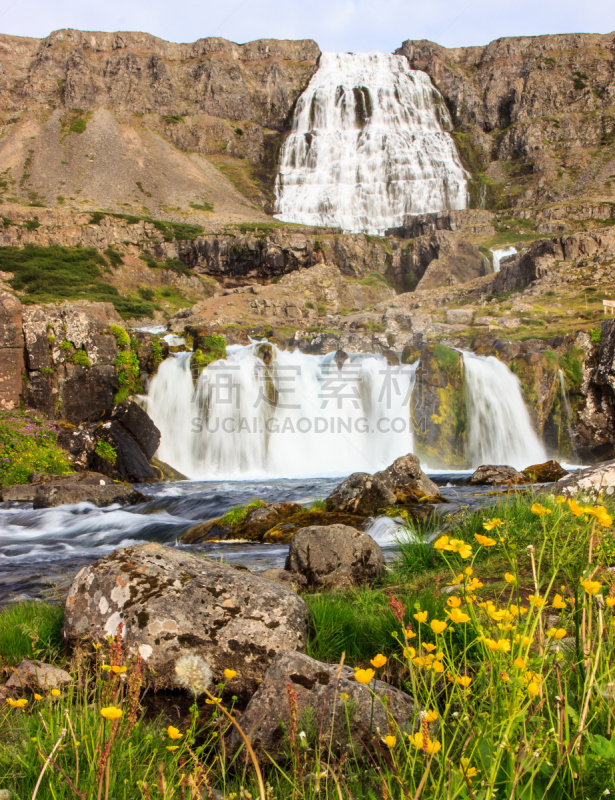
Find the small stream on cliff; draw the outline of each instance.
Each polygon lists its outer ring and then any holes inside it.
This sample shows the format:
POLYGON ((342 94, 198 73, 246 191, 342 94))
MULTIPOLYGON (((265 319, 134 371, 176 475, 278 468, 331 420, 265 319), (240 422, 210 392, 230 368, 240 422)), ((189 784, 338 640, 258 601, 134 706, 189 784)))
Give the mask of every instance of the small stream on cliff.
MULTIPOLYGON (((88 503, 34 511, 30 503, 0 503, 0 604, 14 600, 41 597, 63 597, 75 574, 84 566, 120 547, 150 541, 180 547, 257 571, 284 566, 289 546, 233 542, 207 543, 189 546, 179 544, 180 536, 197 523, 222 515, 234 507, 256 498, 269 502, 290 501, 308 505, 316 499, 326 497, 339 482, 341 478, 316 478, 299 480, 270 480, 243 482, 187 481, 136 486, 148 497, 148 501, 131 507, 114 506, 100 509, 88 503)), ((496 500, 490 487, 451 486, 449 481, 461 479, 465 473, 434 473, 430 476, 442 484, 441 492, 451 503, 440 506, 438 510, 449 512, 465 505, 474 508, 496 500)), ((379 518, 369 531, 383 548, 387 559, 395 558, 397 525, 391 520, 379 518)))

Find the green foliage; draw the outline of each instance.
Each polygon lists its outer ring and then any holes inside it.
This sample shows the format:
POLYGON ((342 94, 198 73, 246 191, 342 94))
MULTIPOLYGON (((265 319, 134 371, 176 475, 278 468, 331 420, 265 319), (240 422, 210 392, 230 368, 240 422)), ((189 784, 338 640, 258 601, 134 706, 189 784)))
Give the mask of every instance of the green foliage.
POLYGON ((92 363, 88 356, 86 351, 82 349, 78 349, 73 355, 72 360, 74 364, 85 367, 91 367, 92 363))
POLYGON ((383 286, 385 286, 389 288, 393 288, 391 283, 385 276, 378 272, 373 272, 358 281, 359 285, 361 285, 376 288, 383 286))
POLYGON ((202 203, 190 203, 189 205, 194 209, 200 210, 208 212, 213 212, 214 208, 213 204, 206 202, 202 203))
POLYGON ((99 225, 102 220, 106 215, 104 212, 97 211, 92 213, 88 224, 99 225))
POLYGON ((591 344, 597 344, 601 342, 601 328, 596 328, 589 331, 590 339, 591 344))
POLYGON ((327 312, 327 307, 324 305, 318 305, 317 307, 317 311, 319 315, 325 315, 327 312))
POLYGON ((209 335, 211 336, 202 337, 199 342, 200 346, 195 350, 191 359, 191 366, 199 372, 212 362, 226 358, 226 341, 222 336, 216 335, 209 335))
POLYGON ((449 377, 454 377, 459 368, 460 362, 460 354, 442 344, 436 344, 434 348, 434 357, 442 371, 449 377))
POLYGON ((86 121, 83 119, 79 119, 70 125, 69 130, 71 132, 79 134, 85 132, 86 128, 86 121))
POLYGON ((113 267, 117 267, 125 263, 121 254, 110 246, 104 251, 104 254, 107 258, 110 263, 113 267))
MULTIPOLYGON (((115 397, 115 402, 118 403, 122 402, 132 395, 141 391, 140 370, 138 356, 133 352, 129 350, 124 350, 117 355, 116 364, 119 386, 119 390, 115 397)), ((126 336, 128 340, 128 347, 130 344, 130 339, 126 336)))
POLYGON ((25 228, 30 231, 35 230, 39 227, 40 227, 40 224, 37 217, 33 220, 28 220, 24 221, 23 226, 25 228))
POLYGON ((46 303, 85 299, 98 302, 111 302, 122 317, 153 316, 154 306, 139 299, 121 296, 116 287, 102 281, 101 267, 107 266, 106 258, 94 248, 72 248, 55 245, 47 247, 28 245, 22 248, 12 247, 0 247, 0 269, 14 273, 9 282, 11 288, 24 294, 20 299, 25 303, 46 303))
POLYGON ((314 302, 308 301, 305 303, 305 307, 311 310, 314 310, 315 308, 314 302))
POLYGON ((54 474, 65 474, 71 471, 67 455, 56 443, 59 430, 48 420, 41 418, 30 412, 16 412, 0 412, 0 487, 27 483, 28 475, 34 472, 40 472, 54 474))
POLYGON ((48 662, 55 661, 63 649, 62 630, 65 606, 32 601, 23 601, 0 608, 0 666, 15 666, 23 660, 35 658, 48 662))
POLYGON ((130 345, 130 338, 128 333, 125 328, 121 326, 113 324, 109 328, 110 333, 114 336, 117 346, 121 349, 127 349, 130 345))
POLYGON ((155 297, 155 293, 153 289, 146 287, 138 287, 138 293, 141 298, 147 301, 153 301, 155 297))
POLYGON ((233 508, 220 519, 220 524, 234 527, 243 523, 250 512, 267 504, 263 500, 257 499, 253 499, 250 503, 233 508))
POLYGON ((95 450, 96 454, 100 456, 104 460, 113 465, 114 465, 117 459, 117 452, 113 446, 107 442, 100 440, 97 443, 95 450))
POLYGON ((73 347, 71 343, 67 340, 65 340, 61 342, 59 346, 60 350, 64 351, 65 354, 71 351, 73 347))
POLYGON ((185 123, 184 116, 180 115, 161 115, 162 120, 166 123, 169 124, 185 123))
POLYGON ((559 359, 561 367, 565 375, 568 386, 573 390, 579 388, 583 379, 583 370, 582 366, 583 362, 584 351, 573 344, 559 359))
POLYGON ((164 360, 163 350, 159 339, 154 339, 151 344, 152 361, 156 367, 164 360))

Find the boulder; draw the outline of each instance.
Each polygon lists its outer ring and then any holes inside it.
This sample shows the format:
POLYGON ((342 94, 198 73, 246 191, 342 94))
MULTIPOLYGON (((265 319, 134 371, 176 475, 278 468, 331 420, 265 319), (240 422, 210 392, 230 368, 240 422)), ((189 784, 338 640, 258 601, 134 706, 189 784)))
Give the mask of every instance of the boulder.
POLYGON ((329 510, 335 510, 361 516, 371 516, 381 509, 396 503, 396 496, 384 485, 380 479, 365 473, 354 473, 337 486, 324 503, 329 510))
POLYGON ((111 413, 111 419, 118 421, 136 442, 145 455, 147 459, 151 459, 155 454, 160 444, 161 435, 159 430, 146 412, 136 403, 132 401, 125 401, 115 406, 111 413))
POLYGON ((37 660, 24 660, 15 668, 5 685, 8 689, 17 688, 36 688, 44 690, 59 689, 68 684, 72 681, 71 675, 64 670, 37 660))
POLYGON ((307 586, 307 579, 301 573, 292 573, 280 568, 272 568, 258 574, 262 579, 269 580, 286 586, 294 591, 298 591, 307 586))
POLYGON ((112 478, 124 481, 143 482, 157 480, 157 474, 149 463, 148 458, 138 443, 121 423, 114 419, 97 428, 96 433, 98 442, 103 442, 109 445, 116 454, 113 461, 109 461, 95 450, 92 456, 92 466, 112 478))
POLYGON ((446 323, 451 324, 468 325, 472 324, 474 312, 472 309, 448 309, 446 312, 446 323))
POLYGON ((1 494, 3 502, 32 502, 35 508, 44 508, 83 502, 90 502, 100 507, 107 506, 115 503, 126 504, 133 504, 143 499, 143 495, 128 485, 116 484, 103 474, 90 472, 83 472, 65 475, 30 474, 28 484, 12 486, 3 490, 1 494))
POLYGON ((244 521, 235 525, 230 525, 221 517, 197 525, 187 531, 182 538, 184 542, 190 544, 209 539, 223 539, 228 537, 256 541, 260 541, 265 533, 289 517, 304 509, 300 504, 281 502, 280 503, 264 504, 255 508, 248 513, 244 521))
POLYGON ((314 525, 327 526, 339 524, 362 530, 366 523, 366 518, 361 516, 333 511, 326 511, 318 509, 307 510, 303 509, 301 511, 292 515, 266 532, 262 539, 264 543, 283 544, 289 544, 297 530, 314 525))
MULTIPOLYGON (((312 719, 323 740, 330 741, 337 756, 352 748, 361 749, 363 742, 371 744, 370 737, 375 737, 380 747, 380 738, 391 732, 399 738, 403 732, 410 731, 419 722, 414 703, 408 695, 379 680, 370 684, 377 697, 374 703, 370 689, 354 680, 354 672, 351 668, 317 661, 301 653, 284 650, 277 654, 241 717, 242 729, 249 733, 252 746, 260 758, 266 761, 266 754, 277 760, 289 751, 286 733, 290 728, 290 705, 289 686, 295 692, 299 720, 312 719)), ((231 754, 237 751, 242 742, 235 730, 230 736, 229 747, 231 754)))
POLYGON ((483 465, 478 467, 468 480, 468 484, 473 485, 499 485, 523 483, 527 480, 524 475, 512 467, 505 465, 483 465))
POLYGON ((117 633, 120 622, 126 646, 140 653, 156 688, 176 686, 176 664, 183 668, 189 661, 185 656, 197 656, 207 662, 215 683, 224 679, 224 668, 237 670, 232 690, 238 695, 248 696, 253 693, 277 652, 301 648, 307 639, 308 608, 294 591, 278 584, 182 550, 151 543, 120 549, 80 571, 73 582, 66 601, 64 636, 71 643, 87 637, 97 642, 117 633))
POLYGON ((581 492, 593 498, 602 493, 612 497, 615 493, 615 459, 585 469, 581 469, 571 473, 566 477, 558 481, 547 489, 553 494, 572 495, 581 492))
POLYGON ((439 490, 436 484, 425 475, 421 468, 419 458, 411 453, 397 459, 386 470, 376 473, 373 477, 379 479, 392 493, 412 494, 420 496, 439 496, 439 490))
POLYGON ((532 465, 523 470, 523 475, 527 478, 529 482, 538 483, 549 483, 557 481, 569 474, 556 460, 550 460, 541 464, 532 465))
POLYGON ((332 525, 330 526, 313 526, 301 529, 295 533, 291 541, 285 567, 289 572, 304 575, 309 587, 340 587, 372 581, 382 576, 386 570, 386 563, 379 545, 367 534, 345 525, 332 525))

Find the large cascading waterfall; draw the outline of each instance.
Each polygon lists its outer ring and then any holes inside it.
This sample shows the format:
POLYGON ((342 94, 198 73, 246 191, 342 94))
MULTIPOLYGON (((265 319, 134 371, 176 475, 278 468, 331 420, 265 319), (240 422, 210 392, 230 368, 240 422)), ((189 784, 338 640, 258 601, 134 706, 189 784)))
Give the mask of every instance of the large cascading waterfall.
POLYGON ((297 104, 291 132, 283 147, 276 187, 276 217, 284 221, 311 225, 340 227, 344 230, 382 233, 388 228, 402 226, 404 215, 467 208, 467 174, 460 163, 453 140, 448 131, 452 126, 444 101, 426 73, 410 69, 406 57, 376 53, 344 54, 322 53, 319 67, 297 104))
POLYGON ((321 357, 280 350, 273 345, 258 343, 243 347, 229 347, 226 360, 216 362, 203 370, 194 387, 189 352, 164 360, 152 382, 147 399, 147 411, 162 433, 158 457, 191 478, 239 480, 249 478, 298 478, 320 476, 346 476, 358 470, 371 473, 387 467, 398 457, 413 451, 410 405, 415 373, 415 366, 390 367, 382 356, 366 355, 352 356, 342 364, 333 353, 321 357))
POLYGON ((494 357, 485 357, 463 352, 465 389, 468 426, 468 444, 469 458, 473 467, 483 464, 505 464, 521 469, 546 460, 545 451, 534 430, 523 397, 519 381, 503 362, 494 357))
POLYGON ((493 269, 496 273, 500 271, 500 266, 502 259, 509 257, 509 256, 517 254, 517 249, 513 246, 508 246, 508 247, 497 249, 492 249, 493 269))

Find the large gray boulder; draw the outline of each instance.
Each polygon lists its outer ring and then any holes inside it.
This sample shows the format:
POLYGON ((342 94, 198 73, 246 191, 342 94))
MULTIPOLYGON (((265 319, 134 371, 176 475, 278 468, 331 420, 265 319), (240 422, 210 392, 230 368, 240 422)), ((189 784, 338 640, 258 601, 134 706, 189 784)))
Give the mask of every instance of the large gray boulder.
POLYGON ((510 483, 514 484, 526 482, 527 478, 513 467, 506 465, 481 465, 475 471, 468 480, 469 485, 505 485, 510 483))
POLYGON ((379 478, 365 473, 354 473, 337 486, 325 502, 327 508, 341 512, 363 516, 371 516, 381 509, 394 504, 396 500, 395 495, 382 482, 379 478))
POLYGON ((586 497, 594 499, 601 493, 611 497, 615 496, 615 460, 609 460, 587 468, 578 470, 559 480, 547 488, 549 492, 556 495, 573 496, 579 493, 586 497))
POLYGON ((101 473, 82 472, 65 475, 31 474, 29 483, 6 488, 0 494, 2 501, 25 502, 32 502, 35 509, 88 502, 100 507, 116 504, 134 504, 143 500, 143 494, 127 484, 117 484, 101 473))
POLYGON ((332 525, 330 526, 312 526, 300 529, 292 538, 286 563, 286 568, 290 573, 303 575, 310 587, 339 587, 370 582, 382 576, 386 569, 386 563, 379 545, 367 534, 345 525, 332 525))
POLYGON ((429 496, 439 496, 439 490, 436 484, 424 474, 421 468, 419 459, 416 455, 408 454, 397 459, 386 469, 375 474, 374 478, 380 480, 392 493, 399 492, 405 494, 413 494, 429 496))
POLYGON ((80 571, 73 582, 67 598, 64 625, 64 638, 74 643, 85 637, 98 641, 116 633, 120 622, 126 646, 140 653, 156 687, 173 687, 176 683, 176 664, 183 656, 199 656, 207 662, 216 682, 224 679, 224 668, 234 669, 237 673, 230 686, 234 693, 246 697, 253 693, 277 652, 302 648, 307 636, 308 611, 304 602, 291 589, 193 554, 156 544, 145 544, 118 550, 80 571))
MULTIPOLYGON (((265 752, 275 759, 282 757, 289 746, 284 731, 290 729, 289 685, 296 695, 299 725, 303 724, 309 713, 323 741, 332 741, 333 748, 338 756, 353 747, 361 751, 361 741, 370 744, 374 736, 381 747, 380 738, 391 732, 399 738, 402 733, 413 728, 418 717, 413 701, 409 696, 378 679, 370 684, 377 697, 374 703, 368 687, 354 681, 354 671, 348 667, 341 668, 336 664, 325 664, 298 652, 282 651, 276 655, 260 686, 249 702, 240 722, 242 728, 250 737, 252 745, 259 756, 266 760, 265 752)), ((239 735, 234 730, 228 744, 232 755, 242 743, 239 735)))

